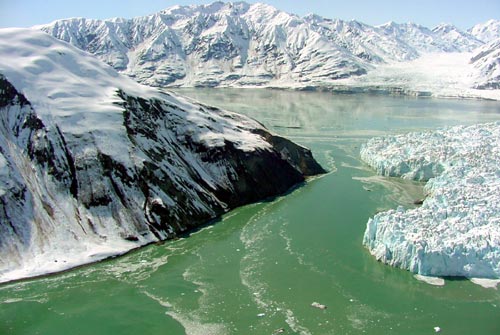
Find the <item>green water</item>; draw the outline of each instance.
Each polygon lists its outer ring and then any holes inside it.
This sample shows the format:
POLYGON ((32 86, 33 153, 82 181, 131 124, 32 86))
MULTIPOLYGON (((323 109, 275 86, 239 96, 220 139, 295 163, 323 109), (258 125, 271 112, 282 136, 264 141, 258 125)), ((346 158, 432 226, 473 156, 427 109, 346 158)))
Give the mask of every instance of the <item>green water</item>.
POLYGON ((480 287, 465 280, 447 280, 444 287, 431 286, 418 281, 408 272, 380 264, 362 247, 361 242, 367 219, 376 212, 401 204, 408 207, 423 194, 420 184, 378 177, 359 160, 359 146, 371 136, 444 126, 500 120, 500 104, 494 102, 396 98, 392 97, 258 90, 180 90, 185 94, 214 105, 241 112, 256 118, 272 130, 311 148, 315 156, 331 173, 316 179, 280 198, 234 210, 217 222, 187 238, 146 247, 122 257, 54 276, 0 286, 0 334, 259 334, 272 334, 283 328, 285 334, 433 334, 436 326, 441 327, 441 334, 500 334, 500 291, 480 287), (326 310, 310 307, 313 302, 328 305, 326 310))

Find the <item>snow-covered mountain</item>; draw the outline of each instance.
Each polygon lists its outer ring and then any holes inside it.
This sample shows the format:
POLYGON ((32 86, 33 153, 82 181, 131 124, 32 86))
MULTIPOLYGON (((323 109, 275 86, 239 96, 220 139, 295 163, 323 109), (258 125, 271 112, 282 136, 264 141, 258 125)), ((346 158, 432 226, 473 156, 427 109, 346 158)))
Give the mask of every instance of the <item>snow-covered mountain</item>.
POLYGON ((207 6, 173 7, 154 15, 128 20, 117 19, 108 21, 76 19, 58 21, 41 28, 54 36, 92 53, 117 69, 148 85, 159 86, 169 85, 216 86, 224 83, 259 86, 281 78, 291 80, 306 80, 311 77, 338 78, 366 72, 364 64, 341 48, 327 45, 317 33, 311 32, 303 21, 296 17, 262 4, 251 6, 245 3, 226 4, 215 3, 207 6))
POLYGON ((434 34, 439 36, 442 40, 449 44, 451 48, 447 51, 454 52, 462 52, 466 51, 471 52, 484 44, 483 40, 477 38, 471 34, 467 32, 462 31, 455 26, 450 24, 441 24, 431 30, 434 34))
POLYGON ((418 50, 405 43, 399 39, 395 39, 385 27, 375 27, 356 21, 345 21, 337 19, 333 20, 327 19, 317 15, 308 15, 304 19, 312 30, 317 32, 331 43, 342 47, 355 56, 371 63, 381 63, 392 60, 401 61, 413 59, 418 57, 418 50))
POLYGON ((243 116, 207 106, 144 86, 120 74, 91 55, 38 30, 24 29, 2 29, 0 36, 0 282, 64 269, 117 254, 148 243, 169 238, 216 217, 233 207, 282 193, 309 175, 321 173, 322 169, 314 160, 309 150, 270 133, 258 122, 243 116))
POLYGON ((479 78, 476 82, 477 87, 481 89, 500 89, 500 37, 495 40, 493 40, 489 43, 477 49, 472 57, 471 62, 479 71, 479 78))
POLYGON ((478 24, 471 28, 468 32, 475 37, 483 42, 488 43, 496 39, 500 38, 500 21, 496 20, 488 20, 487 22, 478 24))
POLYGON ((414 23, 400 24, 392 22, 375 27, 355 21, 330 20, 316 15, 309 15, 303 18, 283 12, 264 4, 230 3, 216 2, 209 5, 173 7, 152 15, 130 19, 91 20, 79 18, 56 21, 50 24, 38 27, 56 37, 92 53, 121 72, 130 76, 139 82, 154 86, 255 86, 304 87, 335 83, 339 79, 362 76, 382 64, 414 60, 423 54, 431 52, 440 53, 469 52, 483 44, 478 38, 451 25, 441 25, 432 30, 414 23))
POLYGON ((398 40, 403 42, 418 53, 413 57, 413 59, 418 57, 421 53, 438 52, 465 52, 482 45, 481 41, 451 25, 440 25, 432 30, 423 26, 413 23, 397 24, 399 23, 390 22, 378 27, 383 31, 385 35, 389 36, 394 40, 398 40))

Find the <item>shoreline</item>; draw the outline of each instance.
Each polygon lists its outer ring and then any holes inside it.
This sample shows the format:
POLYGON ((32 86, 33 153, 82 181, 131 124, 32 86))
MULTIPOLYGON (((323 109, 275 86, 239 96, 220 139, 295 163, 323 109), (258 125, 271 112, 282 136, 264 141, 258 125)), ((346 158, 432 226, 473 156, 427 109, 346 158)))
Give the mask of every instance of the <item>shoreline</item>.
POLYGON ((498 98, 476 95, 464 95, 458 92, 455 94, 441 94, 430 91, 425 91, 406 89, 399 86, 381 86, 375 85, 371 86, 341 85, 329 85, 299 86, 277 86, 273 85, 265 86, 240 86, 224 85, 212 87, 206 86, 175 86, 156 87, 159 89, 169 91, 175 91, 182 92, 182 90, 205 89, 223 90, 221 89, 267 90, 307 92, 312 92, 329 93, 341 95, 354 95, 361 94, 365 95, 384 96, 403 97, 419 99, 443 99, 460 100, 489 101, 496 102, 500 101, 500 90, 484 90, 485 92, 498 91, 498 98))
POLYGON ((162 245, 171 241, 190 237, 191 235, 208 228, 223 220, 223 216, 239 208, 246 206, 273 201, 279 198, 287 195, 315 180, 316 180, 335 171, 326 171, 325 173, 306 177, 304 181, 293 186, 288 190, 282 194, 281 194, 263 199, 257 202, 246 204, 230 209, 226 212, 219 215, 196 227, 193 227, 181 233, 163 240, 155 241, 151 241, 142 245, 138 245, 130 249, 123 251, 118 251, 115 253, 111 253, 105 257, 74 265, 68 265, 68 267, 64 267, 59 270, 51 271, 44 273, 12 279, 2 280, 0 274, 0 287, 16 283, 50 277, 66 273, 96 264, 108 261, 131 254, 151 245, 162 245))

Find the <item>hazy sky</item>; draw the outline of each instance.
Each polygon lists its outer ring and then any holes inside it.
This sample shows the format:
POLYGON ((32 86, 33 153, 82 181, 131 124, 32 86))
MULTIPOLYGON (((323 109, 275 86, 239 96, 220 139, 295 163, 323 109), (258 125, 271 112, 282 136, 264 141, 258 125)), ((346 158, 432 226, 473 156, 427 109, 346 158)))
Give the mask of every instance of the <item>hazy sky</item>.
MULTIPOLYGON (((311 13, 315 13, 328 18, 353 19, 373 25, 381 24, 392 20, 399 23, 410 22, 418 23, 431 28, 442 22, 454 24, 463 29, 467 29, 478 23, 484 22, 490 19, 500 20, 500 0, 368 0, 323 0, 313 1, 269 0, 267 1, 246 1, 250 3, 264 2, 284 11, 302 16, 311 13)), ((121 17, 128 18, 150 14, 174 5, 205 4, 215 1, 183 0, 86 0, 82 1, 60 0, 0 0, 0 27, 26 27, 38 24, 48 23, 59 18, 77 17, 96 18, 101 19, 115 17, 121 17)))

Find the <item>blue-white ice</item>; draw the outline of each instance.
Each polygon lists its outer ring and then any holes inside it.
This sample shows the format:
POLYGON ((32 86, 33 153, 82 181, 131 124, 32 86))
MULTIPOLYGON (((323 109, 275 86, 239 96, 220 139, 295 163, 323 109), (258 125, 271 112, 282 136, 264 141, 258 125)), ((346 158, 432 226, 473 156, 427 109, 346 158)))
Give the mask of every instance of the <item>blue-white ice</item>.
POLYGON ((377 259, 391 265, 407 269, 415 273, 428 276, 457 276, 487 278, 500 278, 500 122, 467 127, 461 126, 431 132, 413 133, 372 139, 361 148, 361 157, 381 175, 426 181, 425 189, 427 196, 422 206, 414 209, 406 209, 402 207, 377 214, 368 221, 363 242, 377 259))

